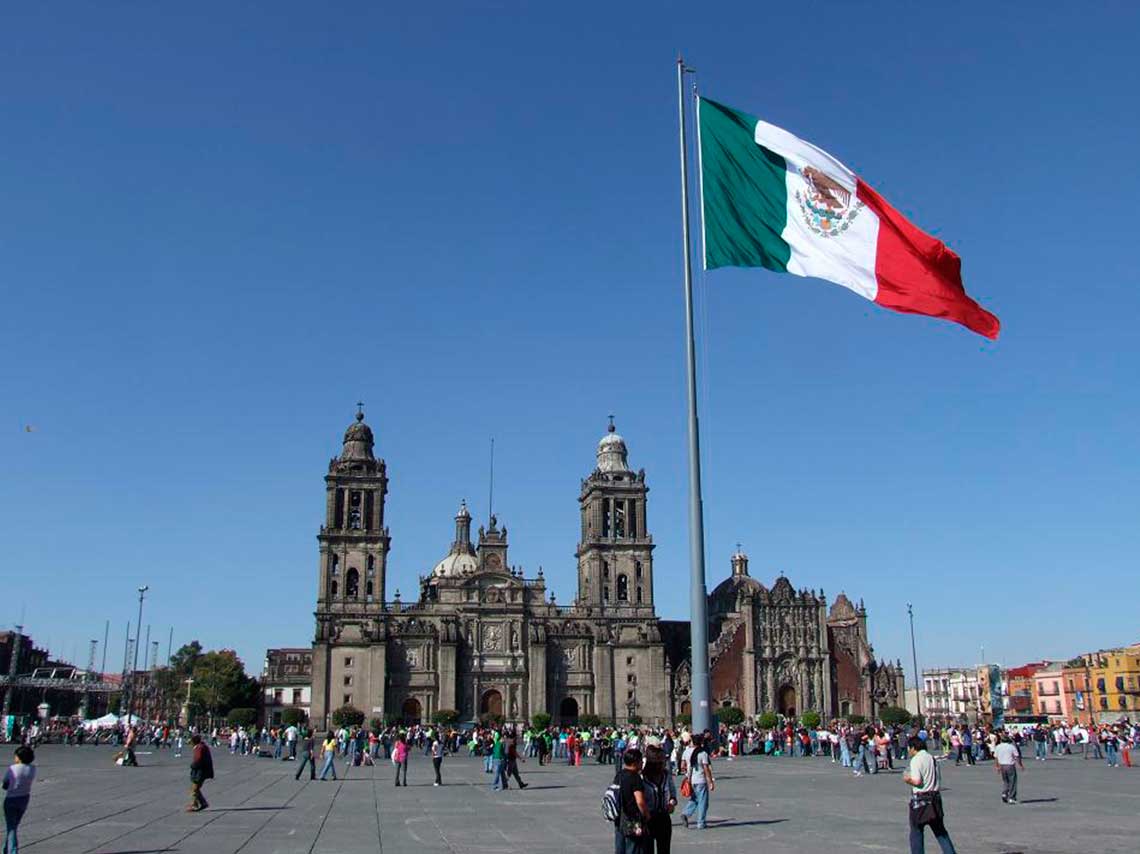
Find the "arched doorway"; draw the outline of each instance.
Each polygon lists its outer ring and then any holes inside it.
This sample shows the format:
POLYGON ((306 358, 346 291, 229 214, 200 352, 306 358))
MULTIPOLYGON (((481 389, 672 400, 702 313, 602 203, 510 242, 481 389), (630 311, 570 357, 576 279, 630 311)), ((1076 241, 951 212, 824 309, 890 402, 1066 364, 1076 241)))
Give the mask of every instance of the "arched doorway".
POLYGON ((404 702, 402 708, 402 714, 403 722, 407 724, 412 724, 419 723, 422 718, 422 708, 420 703, 415 697, 409 697, 404 702))
POLYGON ((577 701, 572 697, 566 697, 561 702, 559 708, 559 715, 560 723, 565 724, 576 724, 579 713, 579 707, 577 701))
POLYGON ((796 693, 794 688, 790 685, 785 685, 778 691, 778 711, 786 717, 796 717, 796 693))
POLYGON ((502 694, 497 690, 492 689, 485 692, 482 696, 480 702, 480 715, 485 714, 502 717, 503 713, 503 701, 502 694))

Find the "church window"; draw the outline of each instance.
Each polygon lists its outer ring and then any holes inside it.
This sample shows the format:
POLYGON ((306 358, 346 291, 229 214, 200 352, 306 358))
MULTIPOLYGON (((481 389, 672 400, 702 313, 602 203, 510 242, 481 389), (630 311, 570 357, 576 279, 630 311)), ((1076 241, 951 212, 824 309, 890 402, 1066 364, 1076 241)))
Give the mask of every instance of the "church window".
POLYGON ((373 555, 368 555, 366 561, 366 567, 367 575, 370 577, 374 575, 375 567, 375 559, 373 555))
POLYGON ((603 561, 603 579, 608 581, 610 577, 610 570, 608 561, 603 561))
POLYGON ((368 597, 372 597, 374 592, 374 582, 370 580, 366 582, 366 594, 368 597))
POLYGON ((352 695, 347 693, 343 695, 343 705, 352 705, 352 695))
POLYGON ((346 574, 346 584, 345 593, 348 598, 357 598, 359 590, 359 572, 354 568, 349 568, 346 574))
POLYGON ((330 574, 334 577, 339 576, 339 556, 335 554, 330 556, 330 574))
POLYGON ((343 526, 344 506, 344 490, 338 489, 335 494, 334 523, 334 527, 339 528, 343 526))
POLYGON ((617 595, 618 601, 625 602, 629 600, 628 580, 626 574, 619 574, 617 581, 617 595))
POLYGON ((331 595, 334 597, 338 595, 338 591, 339 587, 338 582, 334 579, 331 583, 331 595))
POLYGON ((641 561, 635 561, 635 572, 636 578, 640 580, 643 576, 643 569, 641 561))
POLYGON ((353 682, 353 678, 350 674, 343 677, 343 681, 344 687, 352 687, 353 682))
POLYGON ((641 586, 636 587, 636 600, 638 604, 643 603, 643 590, 641 586))
POLYGON ((624 538, 625 534, 625 501, 620 499, 615 501, 614 512, 614 536, 617 538, 624 538))
POLYGON ((607 603, 610 599, 610 589, 608 585, 603 586, 603 598, 607 603))
POLYGON ((353 665, 353 658, 346 656, 344 659, 344 666, 347 668, 351 668, 353 665))
POLYGON ((372 491, 367 491, 364 497, 364 526, 365 530, 371 530, 372 526, 373 506, 374 500, 372 491))
POLYGON ((632 667, 634 663, 634 658, 631 656, 627 656, 626 661, 627 666, 632 667))
POLYGON ((362 525, 361 496, 360 492, 355 490, 350 492, 349 509, 349 528, 355 530, 361 529, 362 525))
POLYGON ((632 500, 628 504, 628 518, 627 520, 628 536, 635 539, 638 535, 637 522, 637 502, 632 500))
POLYGON ((611 520, 610 501, 608 500, 603 500, 602 513, 602 537, 610 537, 611 520))

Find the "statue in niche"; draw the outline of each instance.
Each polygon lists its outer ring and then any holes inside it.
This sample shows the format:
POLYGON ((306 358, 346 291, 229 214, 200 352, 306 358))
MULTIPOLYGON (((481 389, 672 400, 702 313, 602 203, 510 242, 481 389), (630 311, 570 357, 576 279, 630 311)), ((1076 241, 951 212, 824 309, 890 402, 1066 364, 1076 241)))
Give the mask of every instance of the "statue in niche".
POLYGON ((519 645, 519 637, 518 632, 516 627, 512 622, 511 628, 511 632, 510 636, 512 649, 518 649, 519 645))

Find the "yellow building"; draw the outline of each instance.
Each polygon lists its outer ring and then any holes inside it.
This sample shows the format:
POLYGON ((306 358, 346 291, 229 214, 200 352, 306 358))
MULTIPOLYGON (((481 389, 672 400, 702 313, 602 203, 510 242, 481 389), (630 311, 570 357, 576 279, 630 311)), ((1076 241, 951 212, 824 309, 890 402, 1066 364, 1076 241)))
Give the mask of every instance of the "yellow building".
POLYGON ((1140 712, 1140 643, 1126 648, 1111 650, 1104 650, 1083 656, 1088 664, 1091 685, 1090 696, 1092 708, 1098 721, 1111 722, 1123 717, 1136 718, 1140 712))

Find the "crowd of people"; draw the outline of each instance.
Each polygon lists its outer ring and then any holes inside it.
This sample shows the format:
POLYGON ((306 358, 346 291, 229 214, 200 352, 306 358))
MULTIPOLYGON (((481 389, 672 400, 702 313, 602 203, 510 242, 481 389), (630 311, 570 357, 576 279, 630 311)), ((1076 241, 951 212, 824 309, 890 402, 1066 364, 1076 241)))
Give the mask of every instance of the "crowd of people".
MULTIPOLYGON (((442 786, 444 757, 465 753, 480 760, 492 791, 527 788, 519 765, 534 757, 539 765, 612 765, 616 773, 603 798, 603 812, 614 824, 615 854, 669 854, 676 811, 684 828, 706 829, 711 796, 716 786, 713 761, 735 761, 746 755, 779 759, 825 759, 856 776, 873 775, 903 766, 903 780, 911 789, 909 804, 911 851, 922 853, 925 828, 930 828, 944 854, 955 851, 943 819, 940 764, 953 760, 956 765, 993 764, 1001 780, 1002 803, 1018 804, 1018 773, 1029 756, 1038 761, 1075 755, 1104 761, 1109 768, 1131 767, 1131 751, 1140 739, 1140 725, 1126 721, 1089 725, 1061 723, 995 727, 947 721, 929 724, 856 724, 842 720, 818 727, 787 720, 772 728, 745 724, 692 733, 687 727, 478 725, 467 727, 419 724, 385 727, 341 726, 320 734, 303 725, 196 729, 162 725, 116 726, 104 738, 124 748, 115 755, 119 765, 137 765, 137 746, 171 750, 176 758, 190 744, 191 812, 209 808, 202 788, 214 775, 211 747, 226 748, 235 756, 297 762, 295 779, 338 780, 337 766, 373 766, 380 760, 393 763, 395 787, 408 786, 409 758, 415 750, 432 760, 435 786, 442 786)), ((97 742, 80 727, 30 728, 23 731, 13 764, 4 776, 5 852, 17 853, 16 831, 29 802, 35 772, 33 748, 48 739, 74 745, 97 742)))

